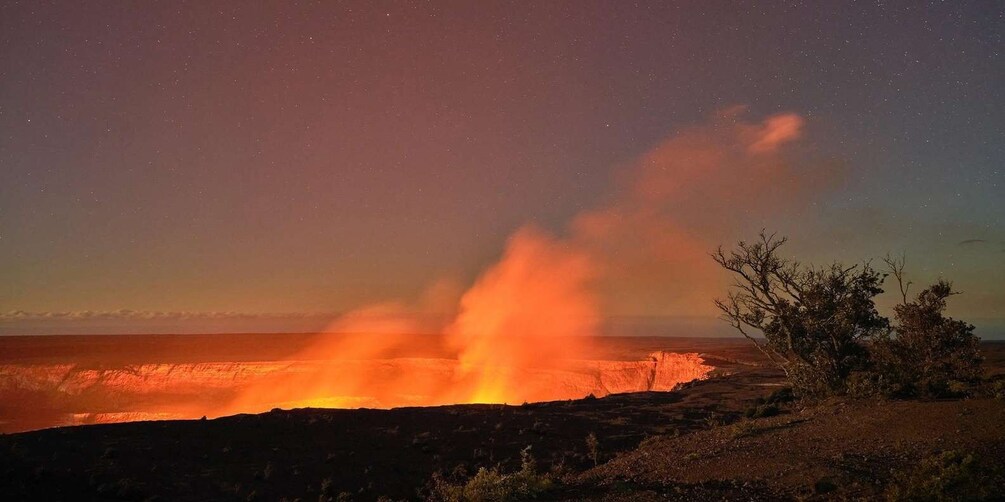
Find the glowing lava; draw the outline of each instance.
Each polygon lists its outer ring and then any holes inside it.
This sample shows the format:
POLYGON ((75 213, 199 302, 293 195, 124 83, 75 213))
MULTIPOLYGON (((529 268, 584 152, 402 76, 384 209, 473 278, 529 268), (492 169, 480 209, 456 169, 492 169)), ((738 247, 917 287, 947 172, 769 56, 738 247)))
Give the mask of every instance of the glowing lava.
MULTIPOLYGON (((698 355, 658 352, 640 361, 564 360, 558 364, 529 367, 492 367, 492 373, 473 372, 454 358, 390 358, 253 362, 223 362, 146 364, 130 367, 98 369, 64 365, 0 365, 0 394, 7 405, 0 408, 0 431, 9 432, 51 426, 143 420, 191 418, 304 407, 359 408, 380 408, 477 402, 518 403, 581 398, 591 394, 600 397, 611 393, 670 390, 679 383, 706 378, 712 369, 698 355), (515 383, 519 387, 483 387, 485 381, 515 383), (499 395, 486 394, 502 388, 499 395)), ((413 342, 428 342, 432 337, 413 337, 413 342)))

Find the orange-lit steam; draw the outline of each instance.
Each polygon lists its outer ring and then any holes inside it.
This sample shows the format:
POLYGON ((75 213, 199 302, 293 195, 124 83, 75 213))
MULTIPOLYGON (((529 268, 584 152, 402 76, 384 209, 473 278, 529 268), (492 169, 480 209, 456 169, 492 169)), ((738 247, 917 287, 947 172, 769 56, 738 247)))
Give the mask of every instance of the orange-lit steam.
POLYGON ((538 228, 523 227, 512 235, 500 260, 482 273, 456 306, 453 321, 440 323, 412 315, 423 308, 390 303, 367 307, 339 318, 329 330, 350 335, 321 343, 299 358, 332 362, 317 373, 305 373, 251 387, 234 405, 235 409, 251 407, 253 402, 311 405, 350 404, 361 399, 374 406, 482 402, 516 402, 565 398, 593 384, 583 384, 583 361, 599 355, 594 344, 602 316, 602 304, 609 308, 687 314, 704 314, 722 279, 707 256, 708 251, 754 219, 796 206, 830 180, 830 172, 798 166, 784 149, 803 135, 803 118, 790 113, 771 116, 760 122, 743 121, 744 107, 735 107, 718 113, 709 123, 678 132, 639 158, 626 177, 627 187, 608 204, 582 213, 573 218, 564 236, 553 236, 538 228), (405 371, 421 360, 425 371, 405 371), (416 339, 414 333, 442 333, 416 339))
POLYGON ((735 107, 716 114, 708 123, 685 129, 668 138, 638 158, 623 180, 624 187, 609 204, 578 214, 569 227, 570 239, 589 253, 604 272, 601 296, 608 310, 622 314, 651 313, 682 316, 713 315, 711 300, 723 286, 724 277, 707 255, 720 243, 732 241, 753 229, 769 226, 772 218, 784 212, 801 210, 811 198, 832 186, 837 171, 823 162, 807 162, 803 152, 790 148, 803 134, 804 121, 798 114, 786 113, 771 116, 760 122, 743 121, 744 107, 735 107))
POLYGON ((457 350, 460 364, 459 380, 473 377, 473 389, 463 398, 463 402, 510 402, 532 399, 536 396, 524 395, 528 387, 520 380, 524 369, 562 369, 568 360, 580 359, 598 329, 599 307, 591 282, 596 278, 597 268, 586 254, 564 242, 555 240, 532 228, 524 228, 511 237, 502 260, 487 271, 461 299, 459 316, 447 330, 451 346, 457 350))
POLYGON ((719 243, 731 241, 781 212, 802 210, 811 199, 833 184, 837 171, 825 164, 807 165, 792 145, 803 136, 804 119, 788 112, 757 122, 744 121, 742 106, 719 112, 710 122, 678 132, 639 157, 624 173, 622 187, 606 204, 573 216, 568 226, 553 233, 527 225, 511 235, 499 261, 486 269, 465 292, 446 280, 435 284, 416 302, 389 302, 366 306, 337 318, 308 348, 282 361, 218 362, 182 365, 148 365, 123 371, 84 371, 73 366, 52 366, 39 373, 34 368, 0 367, 0 391, 56 396, 73 408, 89 395, 111 403, 128 393, 139 402, 152 402, 147 395, 184 396, 139 410, 100 409, 82 421, 146 412, 166 416, 196 416, 265 411, 273 407, 387 407, 460 403, 514 403, 575 398, 619 392, 668 389, 680 382, 705 377, 711 369, 697 354, 636 354, 633 361, 610 356, 598 340, 605 314, 657 313, 683 315, 711 314, 711 301, 725 279, 706 254, 719 243))
POLYGON ((347 314, 332 323, 331 330, 343 335, 336 337, 323 337, 319 343, 295 357, 295 361, 325 361, 331 364, 312 364, 312 371, 288 372, 253 385, 229 406, 228 412, 260 408, 266 403, 279 406, 370 406, 379 407, 457 403, 488 403, 536 401, 580 397, 591 392, 603 394, 595 382, 600 374, 583 361, 597 331, 599 310, 592 282, 598 270, 585 253, 528 226, 512 236, 500 262, 488 269, 460 299, 457 317, 437 335, 420 335, 434 330, 434 322, 411 315, 407 306, 399 303, 377 304, 347 314))

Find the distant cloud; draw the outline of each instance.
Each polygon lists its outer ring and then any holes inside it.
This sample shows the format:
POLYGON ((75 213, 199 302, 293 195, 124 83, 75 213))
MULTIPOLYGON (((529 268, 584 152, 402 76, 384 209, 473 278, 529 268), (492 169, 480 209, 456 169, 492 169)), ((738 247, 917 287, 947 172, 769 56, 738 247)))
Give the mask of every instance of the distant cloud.
POLYGON ((963 246, 970 246, 983 244, 987 243, 987 241, 983 239, 968 239, 962 241, 958 243, 958 245, 963 246))
POLYGON ((782 145, 798 139, 802 134, 804 119, 799 115, 792 113, 785 113, 770 117, 762 124, 754 128, 753 140, 749 146, 749 151, 753 153, 759 153, 774 152, 782 145))
POLYGON ((34 312, 16 310, 0 313, 0 322, 25 321, 78 321, 101 320, 215 320, 238 319, 293 319, 332 318, 338 314, 332 313, 255 313, 233 312, 155 311, 140 311, 125 309, 111 311, 90 311, 34 312))

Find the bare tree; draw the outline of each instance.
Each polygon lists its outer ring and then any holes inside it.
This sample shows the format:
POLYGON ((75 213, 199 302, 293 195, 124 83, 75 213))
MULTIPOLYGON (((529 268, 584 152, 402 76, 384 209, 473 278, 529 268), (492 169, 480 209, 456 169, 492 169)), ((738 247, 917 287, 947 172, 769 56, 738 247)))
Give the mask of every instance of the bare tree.
POLYGON ((902 254, 899 258, 888 255, 882 259, 884 262, 890 275, 894 276, 895 280, 897 281, 903 304, 908 303, 908 294, 910 287, 913 283, 909 281, 905 282, 905 276, 906 256, 902 254))

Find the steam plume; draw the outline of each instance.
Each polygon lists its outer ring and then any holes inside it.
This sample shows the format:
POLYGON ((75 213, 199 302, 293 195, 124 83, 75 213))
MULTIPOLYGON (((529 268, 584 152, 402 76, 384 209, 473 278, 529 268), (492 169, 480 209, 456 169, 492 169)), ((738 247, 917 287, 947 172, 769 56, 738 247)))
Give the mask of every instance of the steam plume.
MULTIPOLYGON (((441 402, 513 402, 545 398, 528 380, 537 370, 565 371, 574 360, 589 356, 603 311, 659 310, 686 314, 710 312, 709 300, 721 286, 722 278, 706 254, 719 243, 734 238, 739 229, 783 211, 799 207, 833 181, 834 170, 801 166, 787 148, 803 135, 804 119, 793 113, 778 114, 755 123, 744 120, 745 108, 737 107, 720 112, 707 123, 677 132, 637 159, 626 172, 624 187, 611 203, 577 215, 558 236, 530 226, 517 230, 510 238, 499 262, 489 267, 461 297, 454 318, 442 330, 442 342, 429 342, 441 356, 458 362, 450 378, 415 381, 407 375, 322 375, 314 394, 376 395, 378 387, 421 397, 423 405, 441 402)), ((430 330, 399 314, 408 310, 403 304, 389 303, 365 308, 335 321, 335 331, 364 333, 313 349, 334 358, 352 360, 410 356, 416 352, 415 339, 404 335, 430 330)))

